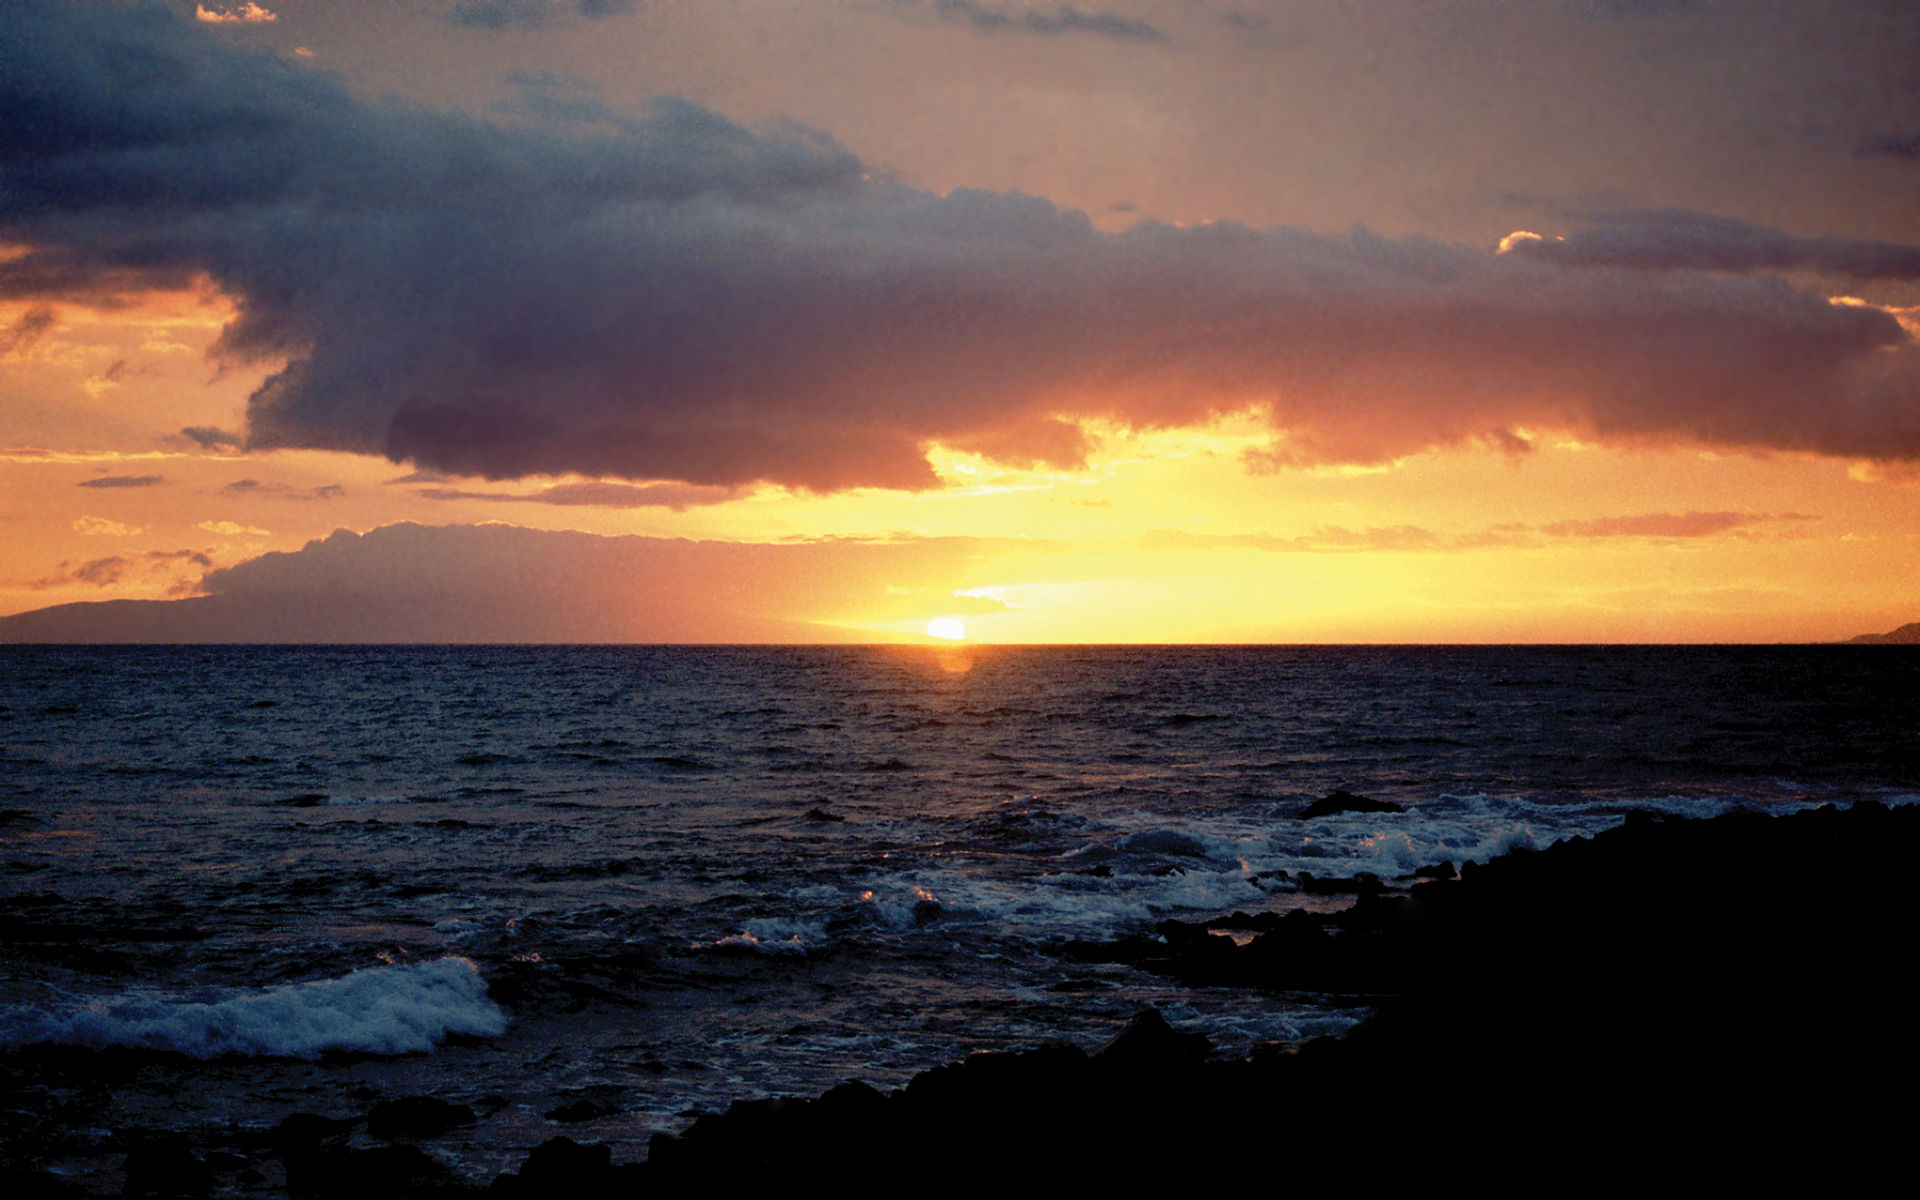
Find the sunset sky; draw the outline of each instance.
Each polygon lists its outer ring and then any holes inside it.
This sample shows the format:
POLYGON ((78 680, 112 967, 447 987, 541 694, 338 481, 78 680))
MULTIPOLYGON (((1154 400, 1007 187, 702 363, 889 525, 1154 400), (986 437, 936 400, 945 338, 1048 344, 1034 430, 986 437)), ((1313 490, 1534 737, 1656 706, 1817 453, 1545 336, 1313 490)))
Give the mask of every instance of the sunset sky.
POLYGON ((94 600, 190 600, 204 636, 345 640, 917 641, 941 617, 983 642, 1769 641, 1837 639, 1920 619, 1920 7, 1905 0, 1076 0, 456 0, 134 4, 13 0, 0 7, 0 615, 94 600))

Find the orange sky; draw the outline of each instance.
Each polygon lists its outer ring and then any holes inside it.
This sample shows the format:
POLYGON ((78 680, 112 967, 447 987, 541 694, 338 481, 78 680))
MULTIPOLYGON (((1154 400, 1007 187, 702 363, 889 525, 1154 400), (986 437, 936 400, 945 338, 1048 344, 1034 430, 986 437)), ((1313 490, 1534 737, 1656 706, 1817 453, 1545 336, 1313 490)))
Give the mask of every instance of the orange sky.
POLYGON ((1640 15, 1569 15, 1570 6, 1266 6, 1080 5, 1115 22, 1061 24, 1062 5, 782 5, 764 22, 726 3, 698 15, 646 6, 591 21, 572 4, 442 5, 374 15, 285 2, 270 21, 215 23, 37 0, 12 37, 47 67, 10 106, 49 130, 10 144, 0 252, 0 615, 106 599, 243 598, 287 625, 445 640, 896 640, 953 615, 981 642, 1763 641, 1836 639, 1920 619, 1920 153, 1920 99, 1885 44, 1920 46, 1920 23, 1871 4, 1835 8, 1827 46, 1759 89, 1703 90, 1700 80, 1790 58, 1791 24, 1651 5, 1640 15), (196 136, 256 106, 288 124, 289 168, 133 166, 60 142, 58 66, 108 27, 67 28, 75 11, 195 63, 207 91, 156 95, 196 136), (1587 112, 1585 137, 1553 144, 1542 121, 1587 112), (472 143, 459 177, 424 149, 472 143), (369 179, 340 184, 334 140, 369 179), (1516 228, 1546 235, 1506 255, 1495 246, 1516 228), (702 108, 633 108, 668 93, 702 108), (521 110, 499 107, 517 70, 521 110))

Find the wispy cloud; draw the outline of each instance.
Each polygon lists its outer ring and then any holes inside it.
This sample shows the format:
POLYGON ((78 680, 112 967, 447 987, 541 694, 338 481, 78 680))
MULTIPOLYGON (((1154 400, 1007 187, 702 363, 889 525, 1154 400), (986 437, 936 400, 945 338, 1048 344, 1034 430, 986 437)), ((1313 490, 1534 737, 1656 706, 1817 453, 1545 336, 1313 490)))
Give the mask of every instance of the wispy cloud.
POLYGON ((1744 540, 1799 536, 1796 527, 1819 518, 1801 513, 1697 512, 1681 513, 1655 512, 1566 520, 1537 524, 1518 522, 1497 523, 1464 533, 1450 533, 1413 525, 1349 527, 1325 524, 1303 534, 1242 533, 1214 534, 1159 529, 1141 536, 1137 543, 1148 549, 1248 549, 1276 553, 1367 553, 1452 552, 1500 548, 1541 548, 1557 540, 1627 538, 1672 541, 1728 537, 1744 540))
POLYGON ((114 520, 87 515, 83 515, 73 520, 72 527, 74 531, 84 536, 108 536, 121 537, 134 536, 144 532, 144 528, 127 525, 114 520))
POLYGON ((100 489, 141 488, 158 486, 164 483, 164 477, 155 475, 127 476, 123 475, 113 475, 80 481, 76 486, 100 489))
POLYGON ((0 462, 52 464, 136 462, 177 459, 189 456, 177 452, 152 451, 87 450, 81 451, 59 450, 43 447, 18 446, 0 448, 0 462))
POLYGON ((1138 539, 1140 546, 1151 549, 1248 549, 1277 553, 1336 553, 1421 551, 1450 548, 1449 540, 1434 531, 1413 525, 1364 527, 1357 529, 1324 524, 1309 533, 1290 535, 1260 533, 1210 534, 1170 530, 1151 531, 1138 539))
POLYGON ((198 523, 197 527, 205 531, 228 537, 235 537, 244 535, 259 536, 270 536, 270 531, 229 521, 222 520, 218 521, 203 521, 198 523))
POLYGON ((181 430, 181 435, 199 445, 202 449, 209 450, 224 448, 238 448, 242 443, 241 437, 237 434, 209 426, 189 426, 181 430))
POLYGON ((1709 512, 1694 511, 1683 513, 1646 513, 1554 522, 1538 526, 1541 532, 1558 538, 1594 538, 1627 537, 1663 539, 1690 539, 1728 534, 1744 537, 1754 537, 1759 527, 1779 523, 1793 523, 1817 520, 1812 515, 1796 513, 1746 513, 1725 511, 1709 512))
POLYGON ((1920 163, 1920 131, 1884 134, 1864 139, 1858 144, 1857 151, 1862 156, 1884 156, 1920 163))
POLYGON ((496 0, 457 0, 448 16, 455 24, 471 28, 493 31, 516 30, 526 32, 543 30, 564 22, 574 15, 593 20, 633 12, 637 0, 496 0))
POLYGON ((432 500, 531 503, 552 505, 621 508, 664 507, 679 511, 687 508, 722 503, 738 498, 743 490, 736 487, 711 487, 673 483, 638 485, 613 482, 591 481, 552 485, 532 492, 486 492, 435 487, 423 488, 419 494, 432 500))
POLYGON ((942 19, 988 33, 1024 33, 1045 35, 1088 34, 1139 41, 1163 41, 1166 36, 1161 29, 1148 21, 1102 10, 1084 9, 1071 5, 1040 5, 1028 3, 991 3, 984 0, 931 0, 931 10, 942 19))
POLYGON ((250 478, 245 478, 225 484, 220 490, 224 494, 295 500, 331 500, 345 494, 343 485, 330 484, 307 488, 298 488, 282 482, 265 482, 250 478))

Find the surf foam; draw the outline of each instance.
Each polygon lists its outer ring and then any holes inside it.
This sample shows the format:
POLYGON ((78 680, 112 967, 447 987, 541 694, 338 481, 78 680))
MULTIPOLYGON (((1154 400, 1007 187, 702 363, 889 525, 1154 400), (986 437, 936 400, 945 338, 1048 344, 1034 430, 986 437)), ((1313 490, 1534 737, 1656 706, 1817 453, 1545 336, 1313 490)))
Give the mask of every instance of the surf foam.
POLYGON ((362 969, 340 977, 233 994, 212 1001, 143 990, 92 1001, 73 1011, 52 1013, 17 1009, 0 1020, 0 1043, 132 1048, 176 1052, 198 1058, 232 1055, 312 1059, 329 1050, 394 1055, 428 1051, 451 1034, 492 1038, 506 1031, 507 1014, 488 997, 486 984, 470 959, 450 957, 423 963, 362 969))

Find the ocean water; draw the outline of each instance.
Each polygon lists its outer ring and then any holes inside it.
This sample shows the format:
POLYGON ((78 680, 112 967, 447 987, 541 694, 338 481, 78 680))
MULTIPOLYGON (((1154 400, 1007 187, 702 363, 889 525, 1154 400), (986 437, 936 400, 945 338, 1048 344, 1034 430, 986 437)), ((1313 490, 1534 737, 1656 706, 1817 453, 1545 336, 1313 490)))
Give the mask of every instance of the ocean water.
POLYGON ((613 1143, 617 1160, 638 1157, 648 1136, 739 1098, 819 1092, 848 1077, 885 1087, 970 1052, 1064 1040, 1097 1047, 1146 1003, 1231 1052, 1342 1031, 1367 1011, 1355 998, 1191 988, 1063 953, 1066 942, 1142 931, 1160 919, 1346 903, 1301 886, 1302 877, 1400 879, 1424 864, 1473 860, 1607 829, 1636 808, 1683 814, 1920 799, 1920 654, 1894 647, 1285 648, 47 647, 0 647, 0 1126, 11 1165, 55 1170, 107 1191, 132 1135, 177 1130, 210 1147, 298 1111, 355 1116, 376 1099, 428 1092, 476 1106, 481 1122, 432 1146, 462 1177, 483 1182, 556 1133, 613 1143), (1407 805, 1407 812, 1301 819, 1305 804, 1338 788, 1407 805), (543 1114, 585 1098, 605 1114, 563 1126, 543 1114))

